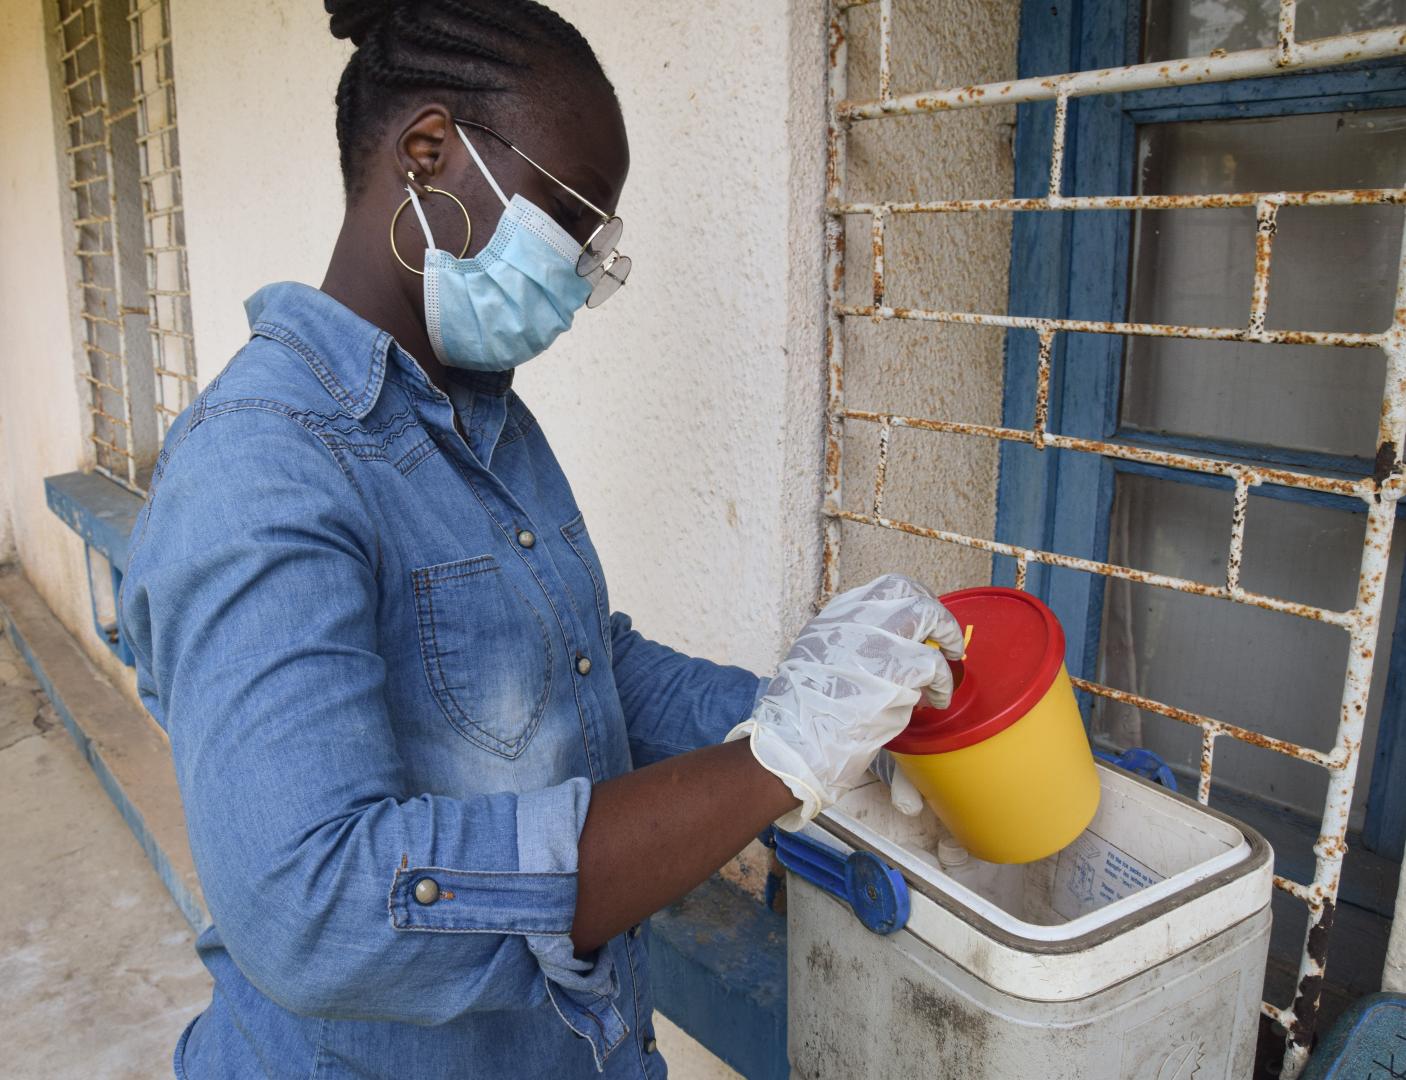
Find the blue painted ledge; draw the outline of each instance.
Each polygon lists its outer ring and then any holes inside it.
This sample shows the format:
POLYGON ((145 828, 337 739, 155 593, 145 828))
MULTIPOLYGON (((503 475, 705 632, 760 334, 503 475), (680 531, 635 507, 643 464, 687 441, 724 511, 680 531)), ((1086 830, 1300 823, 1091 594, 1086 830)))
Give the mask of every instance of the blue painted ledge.
POLYGON ((121 632, 120 623, 114 610, 127 564, 129 540, 142 504, 140 497, 103 475, 75 472, 45 478, 47 505, 84 541, 85 564, 94 632, 122 663, 130 666, 134 663, 131 651, 121 632), (108 582, 104 591, 110 599, 100 603, 98 590, 94 586, 93 552, 97 552, 108 563, 108 582))
POLYGON ((45 478, 46 499, 50 509, 83 539, 87 545, 103 554, 118 572, 125 571, 128 553, 128 542, 142 504, 140 497, 101 474, 74 472, 45 478))
POLYGON ((786 1038, 786 920, 719 878, 712 879, 651 919, 651 977, 659 1010, 749 1080, 785 1080, 789 1075, 786 1038))

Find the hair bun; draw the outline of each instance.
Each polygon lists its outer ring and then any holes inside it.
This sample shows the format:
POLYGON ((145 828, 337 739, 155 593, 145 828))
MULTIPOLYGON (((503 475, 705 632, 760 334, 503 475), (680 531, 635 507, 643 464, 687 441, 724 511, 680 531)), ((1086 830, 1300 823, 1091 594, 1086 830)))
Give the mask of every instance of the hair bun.
POLYGON ((359 47, 370 34, 401 5, 405 0, 324 0, 324 8, 330 16, 330 31, 335 38, 351 40, 354 45, 359 47))

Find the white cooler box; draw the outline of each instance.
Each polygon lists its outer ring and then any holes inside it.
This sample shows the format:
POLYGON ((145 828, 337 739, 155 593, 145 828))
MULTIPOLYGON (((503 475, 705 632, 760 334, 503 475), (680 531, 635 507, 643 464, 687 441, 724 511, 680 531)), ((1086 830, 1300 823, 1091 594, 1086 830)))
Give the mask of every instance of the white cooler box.
POLYGON ((1262 836, 1231 818, 1119 770, 1099 766, 1102 804, 1088 830, 1059 854, 1026 866, 1007 867, 970 889, 943 871, 933 854, 945 832, 930 810, 911 820, 890 808, 886 787, 876 781, 857 790, 795 838, 779 836, 780 853, 788 867, 789 1051, 793 1077, 809 1080, 856 1080, 871 1077, 955 1080, 1248 1080, 1252 1071, 1270 926, 1273 854, 1262 836), (811 883, 826 876, 811 864, 804 879, 793 867, 827 855, 814 849, 817 841, 843 858, 853 852, 850 886, 861 900, 855 907, 811 883), (871 932, 859 919, 864 895, 888 904, 888 934, 871 932), (877 896, 874 855, 893 870, 877 884, 896 887, 894 895, 877 896))

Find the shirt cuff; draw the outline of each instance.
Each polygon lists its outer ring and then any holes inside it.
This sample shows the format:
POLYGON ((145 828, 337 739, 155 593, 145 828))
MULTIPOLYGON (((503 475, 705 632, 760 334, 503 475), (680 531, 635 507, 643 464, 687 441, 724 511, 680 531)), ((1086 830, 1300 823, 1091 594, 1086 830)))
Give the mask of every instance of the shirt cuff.
POLYGON ((591 785, 585 778, 578 778, 550 788, 519 794, 516 805, 518 870, 512 871, 472 871, 441 867, 399 867, 395 873, 389 903, 392 925, 399 931, 520 935, 542 971, 548 998, 565 1024, 590 1044, 597 1069, 630 1032, 615 1002, 620 990, 608 945, 588 958, 576 958, 570 934, 576 908, 579 837, 590 801, 591 785))
POLYGON ((521 871, 536 873, 557 873, 569 868, 571 880, 571 909, 559 934, 528 934, 526 942, 542 969, 550 1002, 564 1023, 590 1044, 597 1070, 603 1070, 605 1058, 624 1040, 630 1031, 615 1002, 621 992, 608 944, 589 957, 577 958, 569 932, 574 918, 579 839, 589 805, 591 786, 583 777, 564 784, 518 797, 518 860, 521 871))
POLYGON ((762 699, 768 692, 770 686, 774 679, 774 675, 766 675, 764 676, 758 676, 758 681, 752 705, 751 711, 748 716, 739 718, 739 722, 749 718, 755 714, 756 708, 760 703, 762 699))

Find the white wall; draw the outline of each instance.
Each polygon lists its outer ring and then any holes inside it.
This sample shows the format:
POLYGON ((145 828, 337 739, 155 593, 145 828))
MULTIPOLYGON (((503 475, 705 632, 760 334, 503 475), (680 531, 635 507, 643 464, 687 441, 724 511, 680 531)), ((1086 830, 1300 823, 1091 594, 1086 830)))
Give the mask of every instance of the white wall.
MULTIPOLYGON (((0 565, 13 561, 17 557, 14 542, 12 497, 10 489, 10 471, 4 462, 0 462, 0 565)), ((0 448, 5 447, 5 439, 3 417, 0 417, 0 448)))
POLYGON ((71 240, 64 213, 68 195, 59 171, 50 70, 50 42, 45 36, 44 5, 34 0, 0 1, 0 239, 0 323, 5 329, 5 346, 0 356, 0 522, 0 560, 9 544, 43 597, 68 626, 92 647, 94 657, 113 674, 123 671, 92 632, 81 542, 46 508, 43 477, 78 469, 88 463, 85 418, 86 387, 78 379, 72 330, 75 320, 66 281, 71 240))
POLYGON ((198 371, 203 387, 249 338, 242 301, 263 285, 280 279, 319 284, 342 218, 344 204, 334 127, 336 85, 351 46, 330 37, 322 4, 263 0, 170 0, 188 258, 198 371))
POLYGON ((810 26, 808 56, 793 56, 796 86, 787 73, 792 29, 781 6, 734 0, 682 5, 640 0, 562 0, 556 6, 594 42, 621 98, 632 148, 632 172, 618 210, 626 224, 622 247, 636 262, 628 286, 604 307, 583 313, 572 333, 545 358, 523 369, 519 388, 538 413, 572 478, 611 580, 613 603, 632 614, 644 632, 705 654, 766 669, 783 647, 784 629, 803 611, 815 588, 820 404, 820 278, 818 270, 788 277, 788 251, 818 259, 823 162, 818 137, 788 148, 788 102, 794 98, 812 133, 821 131, 821 25, 818 2, 797 5, 797 27, 810 26))

